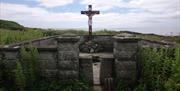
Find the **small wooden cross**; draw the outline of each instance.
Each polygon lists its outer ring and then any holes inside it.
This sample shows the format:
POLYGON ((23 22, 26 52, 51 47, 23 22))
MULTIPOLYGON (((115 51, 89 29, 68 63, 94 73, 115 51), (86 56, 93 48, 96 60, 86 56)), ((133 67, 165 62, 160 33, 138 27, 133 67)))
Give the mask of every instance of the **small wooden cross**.
POLYGON ((92 11, 92 5, 88 5, 88 11, 81 11, 81 14, 84 14, 88 16, 89 20, 88 19, 89 31, 89 36, 92 36, 92 17, 96 14, 100 14, 100 11, 92 11))

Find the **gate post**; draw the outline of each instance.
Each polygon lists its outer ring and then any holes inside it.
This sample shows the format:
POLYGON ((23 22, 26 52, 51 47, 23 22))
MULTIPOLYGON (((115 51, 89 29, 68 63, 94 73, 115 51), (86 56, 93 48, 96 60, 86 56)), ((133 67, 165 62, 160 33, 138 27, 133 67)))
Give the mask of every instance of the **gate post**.
POLYGON ((79 47, 78 42, 80 38, 79 36, 66 36, 62 37, 58 37, 57 39, 58 51, 58 60, 57 62, 58 72, 57 74, 59 79, 64 79, 62 80, 71 79, 78 79, 79 77, 79 47))
POLYGON ((136 57, 138 45, 138 42, 139 38, 130 37, 114 36, 114 47, 113 51, 115 62, 115 70, 116 82, 118 79, 118 81, 120 80, 127 83, 128 84, 133 83, 136 78, 137 67, 136 66, 136 57))

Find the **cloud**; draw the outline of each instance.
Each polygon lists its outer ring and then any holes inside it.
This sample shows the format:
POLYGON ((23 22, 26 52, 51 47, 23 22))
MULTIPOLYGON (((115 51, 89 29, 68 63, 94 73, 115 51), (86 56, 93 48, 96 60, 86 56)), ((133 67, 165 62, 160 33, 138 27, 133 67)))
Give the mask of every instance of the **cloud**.
POLYGON ((121 0, 81 0, 81 2, 79 3, 86 5, 90 5, 88 4, 94 5, 92 6, 96 9, 98 9, 102 11, 106 11, 114 8, 118 6, 126 6, 126 3, 124 3, 122 4, 121 0))
POLYGON ((102 11, 106 11, 110 10, 114 8, 120 8, 118 9, 124 8, 140 10, 146 12, 144 11, 148 12, 159 13, 165 12, 166 13, 178 12, 180 9, 180 0, 129 0, 128 2, 124 0, 81 0, 81 2, 80 3, 84 5, 92 4, 95 9, 100 9, 102 11))
POLYGON ((49 8, 58 7, 59 6, 63 6, 73 3, 74 0, 33 0, 40 3, 39 5, 49 8))
POLYGON ((71 21, 78 20, 80 15, 79 13, 73 13, 69 12, 65 13, 60 13, 50 12, 43 8, 37 7, 30 7, 26 5, 17 4, 1 3, 1 13, 0 17, 6 19, 20 20, 31 21, 40 21, 45 22, 62 21, 69 21, 69 20, 71 21))
MULTIPOLYGON (((105 10, 111 8, 111 9, 116 7, 118 9, 117 7, 121 7, 118 2, 122 2, 127 4, 126 5, 122 7, 135 7, 133 8, 138 10, 137 11, 132 10, 127 13, 122 13, 112 12, 110 11, 105 13, 103 12, 99 15, 95 15, 93 18, 93 28, 116 28, 133 29, 137 29, 133 31, 145 32, 164 33, 172 32, 170 31, 177 33, 180 29, 180 13, 179 9, 180 7, 176 4, 178 0, 173 0, 172 2, 168 2, 172 4, 167 4, 166 0, 163 0, 162 4, 164 5, 160 6, 156 6, 158 2, 152 0, 151 4, 156 4, 155 6, 152 5, 146 6, 150 0, 146 1, 142 0, 132 0, 128 2, 125 2, 121 0, 112 0, 112 3, 110 7, 108 3, 109 0, 105 0, 106 2, 104 2, 107 6, 104 7, 102 2, 102 7, 98 4, 97 5, 97 7, 101 7, 100 8, 105 10), (136 12, 140 9, 144 10, 141 12, 136 12), (156 10, 155 7, 159 9, 156 10), (174 4, 176 5, 171 5, 174 4)), ((0 3, 0 17, 1 19, 5 19, 17 21, 28 27, 59 28, 86 28, 87 26, 87 16, 79 14, 81 13, 79 12, 54 12, 48 11, 48 9, 41 7, 31 7, 27 5, 21 4, 0 3)), ((101 2, 104 0, 96 0, 98 1, 95 3, 101 2)), ((93 0, 90 1, 93 3, 93 0)), ((160 1, 162 0, 158 0, 156 1, 160 1)))

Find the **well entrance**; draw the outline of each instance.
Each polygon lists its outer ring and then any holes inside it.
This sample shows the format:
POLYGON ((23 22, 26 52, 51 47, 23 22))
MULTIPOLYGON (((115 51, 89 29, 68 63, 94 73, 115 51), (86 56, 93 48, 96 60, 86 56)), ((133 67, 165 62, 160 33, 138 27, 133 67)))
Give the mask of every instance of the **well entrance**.
POLYGON ((112 36, 102 36, 96 35, 98 36, 92 36, 91 41, 86 42, 87 36, 69 36, 53 37, 35 40, 16 44, 8 45, 4 47, 0 48, 0 59, 6 59, 7 61, 6 67, 9 69, 15 69, 16 64, 16 60, 18 59, 20 51, 20 47, 28 45, 30 43, 38 49, 39 55, 38 59, 40 71, 43 78, 52 79, 79 79, 80 76, 85 77, 89 83, 92 85, 96 84, 105 86, 106 81, 110 81, 106 78, 112 78, 116 79, 116 81, 120 80, 124 80, 129 83, 133 83, 137 76, 138 71, 137 69, 138 61, 136 56, 137 52, 138 46, 146 47, 150 46, 151 47, 163 47, 167 46, 172 47, 175 45, 165 43, 148 41, 137 38, 130 37, 112 36), (95 77, 97 80, 96 82, 95 77))

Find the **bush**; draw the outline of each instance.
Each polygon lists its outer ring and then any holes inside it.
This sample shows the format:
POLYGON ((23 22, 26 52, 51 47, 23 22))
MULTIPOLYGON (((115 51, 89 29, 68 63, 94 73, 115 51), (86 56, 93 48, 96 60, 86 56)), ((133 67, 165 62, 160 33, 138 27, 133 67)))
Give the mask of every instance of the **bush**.
POLYGON ((138 60, 140 64, 140 77, 134 85, 135 86, 131 86, 126 83, 123 83, 123 81, 120 81, 118 84, 118 91, 180 91, 180 49, 178 46, 176 49, 172 48, 139 48, 138 56, 138 60))
POLYGON ((17 60, 16 63, 15 78, 15 82, 16 86, 19 91, 24 91, 26 85, 26 81, 25 76, 23 72, 23 69, 21 63, 20 64, 19 60, 17 60))

